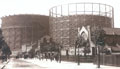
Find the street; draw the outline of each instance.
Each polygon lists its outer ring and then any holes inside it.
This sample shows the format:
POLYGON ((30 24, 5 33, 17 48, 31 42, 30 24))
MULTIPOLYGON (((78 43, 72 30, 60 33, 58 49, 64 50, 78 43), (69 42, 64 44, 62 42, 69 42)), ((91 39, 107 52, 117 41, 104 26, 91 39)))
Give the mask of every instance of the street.
POLYGON ((10 62, 2 69, 47 69, 45 67, 41 67, 37 65, 21 60, 17 59, 11 59, 10 62))
POLYGON ((92 63, 80 63, 80 65, 77 65, 77 63, 71 62, 62 61, 61 63, 60 63, 56 61, 55 60, 51 61, 48 59, 49 60, 42 59, 44 60, 35 59, 37 58, 29 59, 25 59, 21 58, 19 59, 10 59, 9 63, 5 65, 6 66, 2 68, 2 66, 0 69, 116 69, 120 69, 120 67, 111 66, 107 66, 101 65, 101 67, 99 68, 97 68, 97 65, 95 65, 92 63))

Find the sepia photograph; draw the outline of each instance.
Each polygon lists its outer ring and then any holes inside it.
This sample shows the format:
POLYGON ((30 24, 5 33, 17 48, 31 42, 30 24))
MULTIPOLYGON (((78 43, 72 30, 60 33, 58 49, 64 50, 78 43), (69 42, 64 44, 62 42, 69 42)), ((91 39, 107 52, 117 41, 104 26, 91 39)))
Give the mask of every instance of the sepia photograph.
POLYGON ((0 0, 0 69, 120 69, 120 7, 120 1, 118 0, 0 0))

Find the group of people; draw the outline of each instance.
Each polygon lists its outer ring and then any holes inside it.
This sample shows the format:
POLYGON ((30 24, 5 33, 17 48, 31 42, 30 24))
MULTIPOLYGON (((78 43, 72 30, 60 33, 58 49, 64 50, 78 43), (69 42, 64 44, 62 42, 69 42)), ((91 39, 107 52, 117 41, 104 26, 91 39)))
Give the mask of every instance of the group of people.
POLYGON ((61 56, 57 53, 44 53, 45 54, 41 57, 42 59, 45 58, 47 60, 48 59, 52 60, 50 61, 54 60, 58 62, 60 57, 61 56))

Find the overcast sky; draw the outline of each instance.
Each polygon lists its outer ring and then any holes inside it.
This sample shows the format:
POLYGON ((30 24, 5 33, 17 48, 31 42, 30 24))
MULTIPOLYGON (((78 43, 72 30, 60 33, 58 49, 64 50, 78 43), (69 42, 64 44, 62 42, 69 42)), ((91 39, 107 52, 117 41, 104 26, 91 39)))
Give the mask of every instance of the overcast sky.
POLYGON ((38 14, 45 15, 49 15, 49 9, 53 7, 54 6, 60 5, 63 4, 74 3, 87 2, 102 3, 110 5, 114 7, 114 17, 115 27, 119 27, 120 29, 120 0, 0 0, 0 17, 5 16, 17 14, 38 14))

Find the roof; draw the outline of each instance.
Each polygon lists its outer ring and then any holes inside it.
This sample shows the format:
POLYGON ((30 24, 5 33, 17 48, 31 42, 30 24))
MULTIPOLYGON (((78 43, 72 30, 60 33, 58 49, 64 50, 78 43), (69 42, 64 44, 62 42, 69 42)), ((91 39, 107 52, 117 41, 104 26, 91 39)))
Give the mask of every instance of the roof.
POLYGON ((112 52, 120 52, 120 47, 116 47, 112 46, 112 48, 111 46, 112 52))
POLYGON ((117 44, 113 46, 106 45, 105 48, 108 48, 106 49, 111 48, 111 50, 113 53, 118 52, 120 52, 120 45, 118 44, 117 44))
POLYGON ((103 28, 103 29, 107 35, 120 35, 120 28, 103 28))

